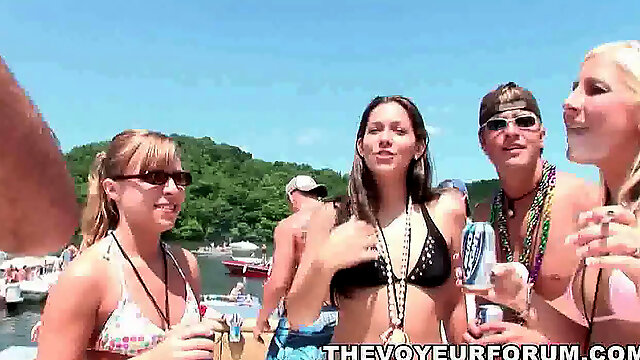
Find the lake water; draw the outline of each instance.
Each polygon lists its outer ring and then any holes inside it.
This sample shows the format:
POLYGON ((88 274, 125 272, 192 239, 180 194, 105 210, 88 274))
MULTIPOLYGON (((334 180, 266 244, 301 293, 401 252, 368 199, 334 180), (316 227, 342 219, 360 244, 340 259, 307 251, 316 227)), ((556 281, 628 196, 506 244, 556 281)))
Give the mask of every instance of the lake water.
MULTIPOLYGON (((245 283, 246 293, 257 296, 262 303, 262 287, 264 278, 246 278, 227 275, 227 269, 222 265, 221 261, 231 257, 212 257, 198 256, 198 261, 201 273, 202 281, 202 290, 203 294, 228 294, 237 282, 241 281, 245 283)), ((30 340, 30 332, 32 327, 40 319, 40 305, 36 303, 24 303, 19 305, 15 311, 9 312, 5 310, 0 310, 0 351, 14 345, 27 346, 36 346, 30 340)), ((268 253, 272 253, 270 247, 268 253)))

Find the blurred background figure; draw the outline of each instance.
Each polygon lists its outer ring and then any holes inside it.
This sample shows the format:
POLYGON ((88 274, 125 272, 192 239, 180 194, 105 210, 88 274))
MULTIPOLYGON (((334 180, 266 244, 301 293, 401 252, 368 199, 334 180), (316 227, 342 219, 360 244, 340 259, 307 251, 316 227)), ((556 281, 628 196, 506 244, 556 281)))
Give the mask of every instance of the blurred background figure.
POLYGON ((467 188, 465 182, 459 179, 448 179, 441 182, 437 187, 443 189, 451 188, 459 190, 463 195, 464 203, 464 207, 466 212, 466 216, 469 222, 472 215, 470 210, 468 189, 467 188))

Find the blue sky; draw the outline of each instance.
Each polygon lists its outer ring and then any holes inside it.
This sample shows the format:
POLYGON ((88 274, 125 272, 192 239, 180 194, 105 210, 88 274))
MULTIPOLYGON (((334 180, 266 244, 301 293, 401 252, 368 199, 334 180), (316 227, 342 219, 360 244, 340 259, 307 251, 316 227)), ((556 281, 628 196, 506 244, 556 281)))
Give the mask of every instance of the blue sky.
POLYGON ((561 168, 595 181, 598 175, 593 167, 573 165, 566 160, 561 108, 585 51, 602 42, 640 37, 640 1, 466 1, 454 2, 400 1, 177 1, 113 1, 105 2, 0 0, 0 52, 59 137, 64 150, 90 142, 108 139, 125 128, 147 128, 165 132, 211 137, 214 141, 237 145, 261 159, 297 162, 348 172, 353 156, 355 131, 364 106, 376 95, 401 94, 414 98, 431 130, 430 148, 438 181, 452 176, 468 180, 495 177, 494 169, 477 145, 477 116, 480 97, 501 83, 513 80, 535 92, 547 131, 545 156, 561 168))

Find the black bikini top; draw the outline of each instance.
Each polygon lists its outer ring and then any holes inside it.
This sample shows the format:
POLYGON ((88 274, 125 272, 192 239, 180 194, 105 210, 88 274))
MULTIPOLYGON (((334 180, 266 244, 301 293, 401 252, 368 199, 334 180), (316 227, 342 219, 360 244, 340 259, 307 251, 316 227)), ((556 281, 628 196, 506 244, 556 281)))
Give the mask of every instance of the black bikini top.
MULTIPOLYGON (((407 283, 423 287, 437 287, 445 283, 451 274, 451 261, 446 242, 443 236, 431 218, 425 206, 421 205, 421 209, 428 231, 420 256, 415 266, 408 274, 407 283)), ((334 275, 331 282, 331 293, 334 300, 336 294, 347 296, 351 289, 362 287, 372 287, 386 285, 388 281, 385 270, 386 264, 380 256, 377 260, 365 262, 352 267, 339 270, 334 275)), ((400 282, 399 278, 393 273, 392 282, 400 282)))

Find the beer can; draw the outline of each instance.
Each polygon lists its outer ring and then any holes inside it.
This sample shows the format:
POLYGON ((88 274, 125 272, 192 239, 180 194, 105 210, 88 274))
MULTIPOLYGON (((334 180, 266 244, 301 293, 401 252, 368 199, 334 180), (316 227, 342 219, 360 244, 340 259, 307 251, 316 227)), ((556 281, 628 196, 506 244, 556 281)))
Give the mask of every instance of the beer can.
POLYGON ((503 311, 501 307, 497 305, 491 304, 484 304, 478 306, 477 317, 479 320, 479 324, 494 322, 499 322, 503 321, 503 311))
POLYGON ((495 233, 491 225, 486 222, 474 222, 468 224, 463 231, 462 248, 463 270, 463 284, 466 288, 474 290, 483 290, 491 288, 491 272, 497 261, 495 243, 495 233))
POLYGON ((227 323, 229 326, 229 343, 236 343, 241 341, 241 330, 242 320, 238 314, 234 314, 227 319, 227 323))

